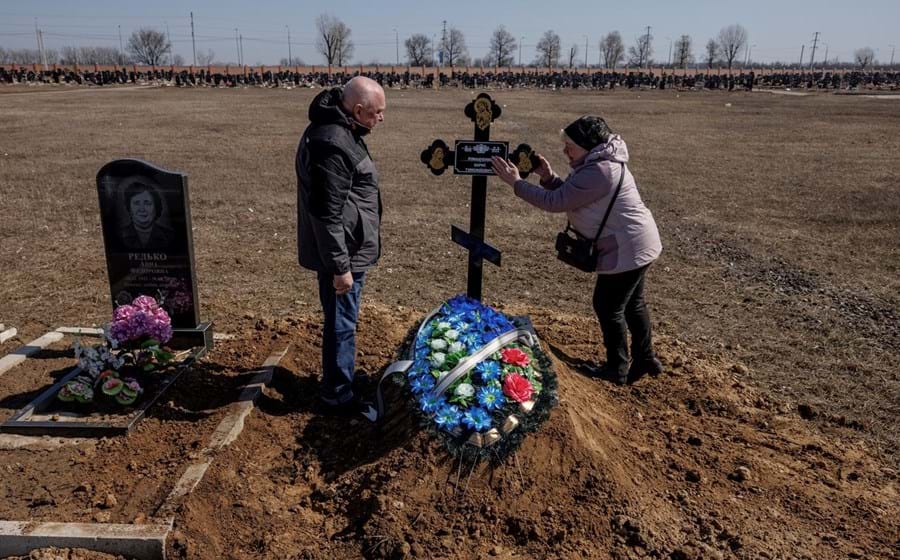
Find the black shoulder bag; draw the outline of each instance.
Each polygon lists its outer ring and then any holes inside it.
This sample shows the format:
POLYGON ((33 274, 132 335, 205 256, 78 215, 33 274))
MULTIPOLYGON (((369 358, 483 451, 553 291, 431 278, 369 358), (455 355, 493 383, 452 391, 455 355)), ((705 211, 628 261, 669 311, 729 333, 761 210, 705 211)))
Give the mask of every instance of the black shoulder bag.
POLYGON ((557 256, 559 260, 582 271, 592 273, 596 271, 597 267, 598 254, 597 243, 603 230, 620 191, 624 180, 625 164, 622 162, 620 179, 594 239, 586 238, 574 229, 568 221, 565 230, 557 234, 556 243, 557 256))

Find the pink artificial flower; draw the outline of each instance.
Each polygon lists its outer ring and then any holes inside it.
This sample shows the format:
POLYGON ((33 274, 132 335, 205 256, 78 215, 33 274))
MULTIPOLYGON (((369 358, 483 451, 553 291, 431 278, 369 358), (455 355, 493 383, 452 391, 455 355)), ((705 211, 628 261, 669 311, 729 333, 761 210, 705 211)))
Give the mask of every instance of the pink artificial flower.
POLYGON ((529 365, 530 359, 526 353, 517 348, 506 348, 501 351, 502 360, 508 364, 521 367, 525 367, 529 365))
POLYGON ((517 402, 525 402, 531 400, 534 392, 534 388, 526 378, 516 373, 511 373, 504 378, 502 389, 504 394, 511 399, 517 402))

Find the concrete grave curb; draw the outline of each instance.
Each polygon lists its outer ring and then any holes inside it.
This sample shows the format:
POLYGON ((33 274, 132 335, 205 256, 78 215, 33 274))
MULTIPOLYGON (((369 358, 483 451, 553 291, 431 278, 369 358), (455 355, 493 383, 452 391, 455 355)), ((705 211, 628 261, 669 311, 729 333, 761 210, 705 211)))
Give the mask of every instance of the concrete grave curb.
POLYGON ((6 342, 8 340, 14 337, 17 333, 17 329, 13 328, 5 329, 5 325, 0 325, 0 339, 0 343, 6 342))
MULTIPOLYGON (((130 524, 74 523, 0 521, 0 558, 13 555, 27 555, 33 550, 50 547, 79 548, 145 560, 166 560, 166 540, 172 529, 175 513, 185 498, 196 488, 211 465, 216 453, 235 441, 242 431, 245 423, 265 385, 271 382, 274 369, 290 348, 286 347, 272 353, 252 380, 244 386, 237 401, 230 404, 228 412, 213 432, 207 445, 200 453, 201 460, 189 466, 155 514, 152 523, 140 525, 130 524)), ((59 338, 45 342, 44 346, 61 338, 63 333, 57 332, 44 335, 57 334, 59 338)), ((25 347, 38 344, 40 338, 25 347)))
POLYGON ((165 540, 171 529, 171 522, 142 525, 81 523, 66 523, 44 522, 40 523, 0 521, 0 557, 15 556, 27 556, 32 550, 49 547, 72 548, 80 548, 125 556, 142 560, 165 558, 165 540))
POLYGON ((0 376, 17 365, 21 363, 26 359, 42 350, 52 343, 57 342, 63 338, 63 333, 51 331, 15 350, 9 354, 0 358, 0 376))

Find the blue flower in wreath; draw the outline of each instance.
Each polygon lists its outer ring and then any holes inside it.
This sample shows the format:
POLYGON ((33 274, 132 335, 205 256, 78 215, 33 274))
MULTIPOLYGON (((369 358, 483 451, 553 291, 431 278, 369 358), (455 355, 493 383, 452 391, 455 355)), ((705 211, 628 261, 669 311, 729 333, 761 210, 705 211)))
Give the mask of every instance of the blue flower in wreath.
POLYGON ((438 409, 435 419, 435 421, 438 426, 449 430, 458 426, 462 420, 462 414, 458 406, 452 405, 446 405, 438 409))
POLYGON ((491 417, 485 409, 478 407, 472 407, 463 416, 462 421, 465 426, 479 432, 490 428, 491 424, 491 417))
POLYGON ((471 353, 483 346, 483 342, 481 337, 478 333, 474 332, 469 332, 461 337, 461 341, 466 345, 468 351, 471 353))
POLYGON ((463 295, 459 295, 450 299, 447 303, 449 307, 455 311, 464 313, 476 311, 483 308, 483 305, 479 302, 463 295))
POLYGON ((480 376, 483 382, 487 383, 491 381, 499 380, 501 375, 501 369, 498 362, 491 360, 487 360, 476 365, 475 370, 480 376))
POLYGON ((435 385, 435 379, 430 375, 425 374, 414 377, 411 381, 410 386, 414 394, 422 394, 430 391, 435 385))
POLYGON ((423 344, 421 347, 417 347, 414 357, 415 361, 421 360, 425 360, 428 356, 430 352, 430 348, 427 344, 423 344))
POLYGON ((477 398, 478 403, 488 411, 495 410, 504 404, 504 396, 500 387, 492 386, 487 386, 482 388, 478 391, 477 398))
POLYGON ((430 414, 434 413, 447 404, 443 396, 434 395, 430 393, 426 393, 419 398, 420 407, 425 413, 430 414))

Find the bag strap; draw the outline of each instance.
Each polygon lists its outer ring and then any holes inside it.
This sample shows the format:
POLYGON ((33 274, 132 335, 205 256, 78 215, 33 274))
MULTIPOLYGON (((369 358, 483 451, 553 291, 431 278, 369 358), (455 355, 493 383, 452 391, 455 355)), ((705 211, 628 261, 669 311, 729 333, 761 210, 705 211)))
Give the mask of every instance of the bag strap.
POLYGON ((625 163, 621 163, 621 172, 619 181, 615 191, 603 218, 601 222, 594 240, 594 245, 595 247, 604 228, 616 200, 623 184, 625 171, 625 163))

